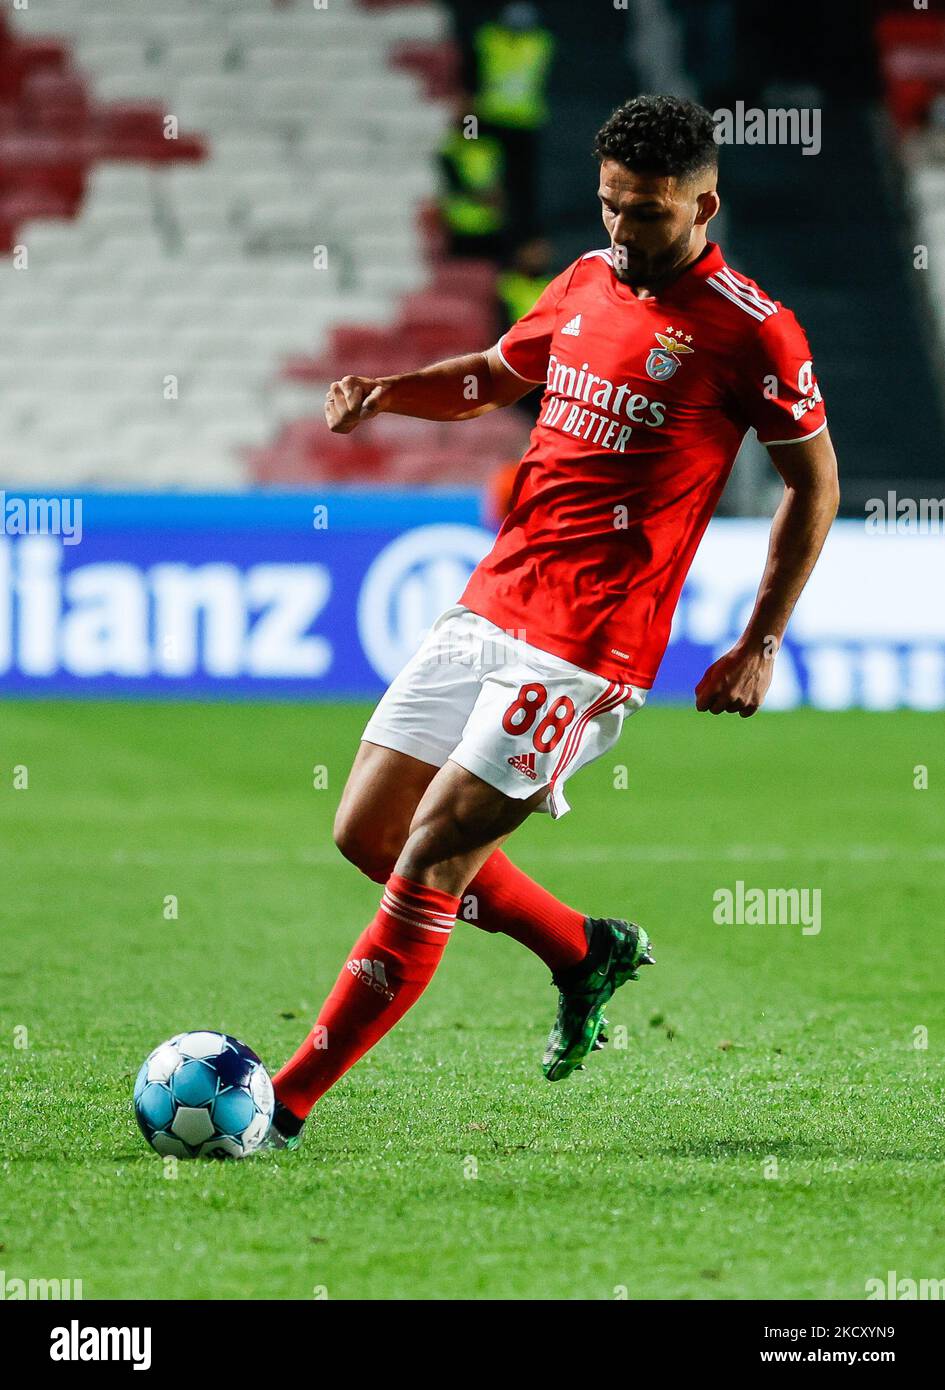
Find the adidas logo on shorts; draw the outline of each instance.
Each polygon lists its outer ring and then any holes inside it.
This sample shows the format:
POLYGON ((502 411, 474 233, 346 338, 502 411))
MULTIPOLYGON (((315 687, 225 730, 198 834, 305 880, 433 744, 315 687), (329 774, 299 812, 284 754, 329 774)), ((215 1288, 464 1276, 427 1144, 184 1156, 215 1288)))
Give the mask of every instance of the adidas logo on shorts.
POLYGON ((537 780, 537 773, 535 767, 535 753, 531 752, 513 756, 507 758, 508 764, 528 777, 532 780, 537 780))
POLYGON ((378 993, 383 994, 388 1000, 393 1000, 395 994, 389 987, 383 962, 352 958, 346 963, 346 967, 355 977, 378 993))

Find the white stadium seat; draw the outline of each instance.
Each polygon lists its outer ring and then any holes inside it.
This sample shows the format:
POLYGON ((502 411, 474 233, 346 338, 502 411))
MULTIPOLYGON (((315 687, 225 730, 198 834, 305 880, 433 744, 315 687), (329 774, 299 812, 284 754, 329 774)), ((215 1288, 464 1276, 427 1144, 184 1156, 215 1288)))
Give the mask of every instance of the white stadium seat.
POLYGON ((26 37, 55 36, 72 45, 75 69, 84 75, 96 106, 147 106, 178 117, 182 134, 200 137, 208 156, 197 162, 93 162, 76 218, 38 218, 17 226, 17 243, 28 248, 28 271, 0 262, 0 313, 18 328, 0 344, 5 387, 0 407, 0 466, 7 484, 50 483, 112 487, 239 488, 251 481, 243 449, 270 443, 282 421, 312 412, 312 390, 279 380, 279 367, 289 356, 322 354, 336 324, 384 327, 395 321, 399 296, 426 283, 428 275, 418 237, 418 207, 437 193, 436 149, 449 120, 448 106, 427 101, 415 76, 388 66, 391 46, 404 41, 439 42, 448 36, 448 12, 438 4, 368 8, 338 0, 321 10, 306 2, 276 5, 260 0, 45 0, 9 14, 10 27, 26 37), (328 265, 315 268, 314 249, 328 247, 328 265), (168 378, 176 381, 177 399, 165 399, 168 378))

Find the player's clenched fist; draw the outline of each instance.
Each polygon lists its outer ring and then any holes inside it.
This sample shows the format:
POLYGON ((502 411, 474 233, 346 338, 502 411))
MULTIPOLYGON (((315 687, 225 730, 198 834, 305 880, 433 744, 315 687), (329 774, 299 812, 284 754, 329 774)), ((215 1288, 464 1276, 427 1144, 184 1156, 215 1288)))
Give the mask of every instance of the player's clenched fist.
POLYGON ((714 714, 737 713, 744 718, 754 714, 762 704, 773 676, 773 658, 764 651, 751 651, 736 646, 710 666, 696 687, 696 709, 714 714))
POLYGON ((329 428, 335 433, 349 433, 360 423, 378 413, 384 388, 378 379, 349 375, 332 383, 326 395, 325 416, 329 428))

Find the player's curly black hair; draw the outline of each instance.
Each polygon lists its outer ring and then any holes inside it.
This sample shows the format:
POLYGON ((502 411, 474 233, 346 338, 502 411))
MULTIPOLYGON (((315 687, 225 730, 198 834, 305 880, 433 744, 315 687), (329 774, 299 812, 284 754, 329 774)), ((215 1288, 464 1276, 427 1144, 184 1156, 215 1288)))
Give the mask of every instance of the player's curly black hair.
POLYGON ((703 106, 686 99, 663 95, 642 95, 633 98, 615 110, 597 133, 593 151, 598 161, 612 158, 635 172, 687 178, 706 169, 718 167, 718 153, 712 116, 703 106))

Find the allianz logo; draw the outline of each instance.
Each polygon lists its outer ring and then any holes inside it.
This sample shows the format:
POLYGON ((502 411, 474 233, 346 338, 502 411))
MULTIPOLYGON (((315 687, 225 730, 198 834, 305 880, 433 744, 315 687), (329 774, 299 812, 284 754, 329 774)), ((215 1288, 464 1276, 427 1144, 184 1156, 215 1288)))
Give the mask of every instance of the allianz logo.
POLYGON ((388 682, 399 673, 439 615, 456 603, 473 569, 492 547, 494 534, 482 527, 461 523, 435 523, 410 529, 388 544, 374 559, 363 580, 359 596, 357 614, 358 634, 365 654, 379 677, 388 682))
POLYGON ((48 536, 27 536, 15 542, 0 537, 0 673, 12 669, 31 677, 51 676, 61 671, 77 676, 184 677, 199 673, 221 678, 238 676, 318 678, 329 669, 333 653, 327 638, 309 632, 332 592, 329 570, 320 564, 258 563, 244 569, 232 563, 158 563, 146 569, 119 559, 62 569, 62 542, 48 536))
MULTIPOLYGON (((315 631, 333 591, 332 567, 298 560, 241 565, 224 561, 192 563, 175 559, 146 566, 134 563, 126 535, 117 534, 107 558, 72 566, 64 565, 63 540, 50 535, 0 536, 0 674, 12 670, 32 679, 52 676, 185 679, 189 677, 319 680, 332 669, 336 647, 330 637, 315 631)), ((476 526, 444 523, 411 528, 379 551, 364 574, 356 607, 357 633, 366 658, 380 677, 388 681, 401 669, 439 613, 455 603, 472 570, 493 543, 492 532, 476 526)), ((350 646, 353 634, 348 623, 336 624, 339 640, 350 646)), ((345 575, 346 559, 342 548, 334 558, 338 575, 345 575)))
MULTIPOLYGON (((837 521, 812 577, 799 602, 778 655, 766 708, 787 710, 805 702, 819 709, 838 710, 854 706, 879 710, 899 707, 932 710, 945 708, 945 606, 935 600, 941 588, 941 539, 933 536, 885 536, 880 543, 863 534, 862 522, 837 521)), ((751 612, 769 537, 765 521, 745 520, 711 524, 696 556, 673 621, 669 651, 685 642, 719 656, 738 639, 751 612)))

